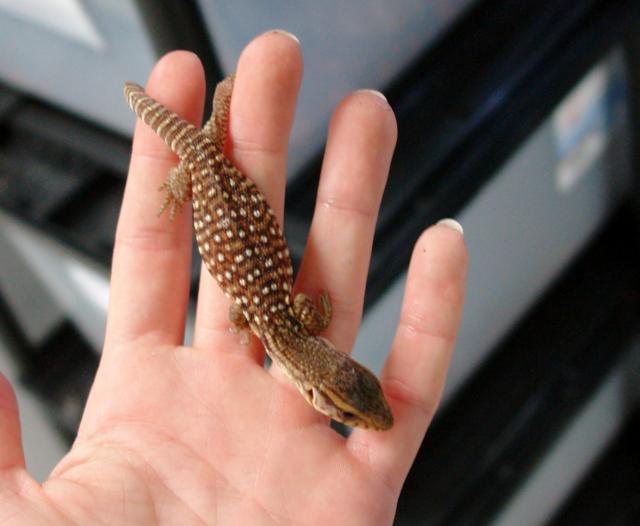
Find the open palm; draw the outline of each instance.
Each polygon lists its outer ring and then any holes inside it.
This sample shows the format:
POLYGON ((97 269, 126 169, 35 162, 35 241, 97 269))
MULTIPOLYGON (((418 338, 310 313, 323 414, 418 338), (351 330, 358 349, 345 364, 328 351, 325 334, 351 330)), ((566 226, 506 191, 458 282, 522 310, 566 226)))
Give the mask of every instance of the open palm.
MULTIPOLYGON (((42 486, 25 472, 15 400, 8 384, 0 377, 0 524, 390 524, 403 481, 439 401, 461 311, 466 260, 463 238, 455 228, 440 224, 427 230, 417 242, 409 272, 400 323, 381 381, 395 418, 395 426, 387 432, 355 430, 348 439, 339 435, 305 401, 277 368, 263 369, 263 350, 254 337, 248 345, 229 330, 228 303, 206 271, 202 272, 192 347, 183 346, 190 276, 191 238, 190 210, 186 207, 173 221, 155 215, 161 199, 156 190, 176 161, 164 144, 139 122, 116 239, 106 340, 100 366, 74 446, 42 486)), ((360 321, 375 221, 396 138, 395 118, 386 101, 375 92, 355 92, 341 103, 332 119, 312 227, 295 288, 310 294, 329 290, 335 312, 326 336, 342 351, 352 347, 360 321)), ((302 72, 299 44, 283 32, 270 32, 255 39, 244 51, 239 61, 231 109, 229 152, 235 163, 256 182, 282 221, 287 144, 302 72)), ((164 57, 155 68, 146 87, 150 95, 195 123, 201 118, 204 89, 203 70, 195 55, 176 51, 164 57)))

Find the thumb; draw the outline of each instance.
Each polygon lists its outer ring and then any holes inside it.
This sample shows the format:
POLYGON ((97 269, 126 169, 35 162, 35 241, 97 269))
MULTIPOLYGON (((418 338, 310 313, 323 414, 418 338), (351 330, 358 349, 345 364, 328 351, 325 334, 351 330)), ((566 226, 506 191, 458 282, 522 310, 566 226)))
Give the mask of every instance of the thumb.
POLYGON ((7 379, 0 372, 0 471, 17 467, 25 468, 25 462, 21 439, 20 424, 18 414, 18 409, 16 397, 13 388, 7 379))

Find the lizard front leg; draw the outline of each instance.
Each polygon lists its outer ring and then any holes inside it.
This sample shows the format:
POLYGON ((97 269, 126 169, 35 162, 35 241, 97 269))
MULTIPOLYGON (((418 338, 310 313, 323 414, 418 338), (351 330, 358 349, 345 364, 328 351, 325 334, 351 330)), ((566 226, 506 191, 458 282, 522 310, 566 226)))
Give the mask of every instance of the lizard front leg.
POLYGON ((302 323, 309 334, 313 336, 317 335, 328 327, 330 323, 332 315, 332 308, 328 292, 324 291, 319 297, 319 309, 310 297, 303 293, 299 293, 295 296, 293 304, 293 310, 298 320, 302 323))

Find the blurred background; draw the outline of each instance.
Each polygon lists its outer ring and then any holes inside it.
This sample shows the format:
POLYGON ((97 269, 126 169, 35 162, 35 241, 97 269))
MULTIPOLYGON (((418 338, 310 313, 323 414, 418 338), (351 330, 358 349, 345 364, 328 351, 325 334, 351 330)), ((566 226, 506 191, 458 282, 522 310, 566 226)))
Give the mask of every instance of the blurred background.
MULTIPOLYGON (((0 370, 12 380, 18 392, 28 467, 42 481, 71 443, 98 363, 104 333, 110 257, 129 156, 134 119, 121 97, 124 80, 144 82, 156 58, 173 48, 193 49, 205 63, 209 88, 231 71, 244 44, 263 30, 280 27, 300 37, 306 68, 290 149, 285 229, 296 264, 300 259, 310 219, 328 121, 335 104, 354 88, 382 89, 395 111, 399 122, 399 141, 376 232, 363 325, 354 356, 379 373, 397 322, 408 257, 419 232, 442 217, 455 217, 463 224, 470 253, 469 283, 464 318, 442 405, 400 495, 396 525, 640 524, 640 250, 639 98, 640 88, 640 6, 634 0, 578 0, 571 2, 468 0, 313 2, 237 0, 0 0, 0 370)), ((196 256, 193 271, 194 289, 200 266, 196 256)))

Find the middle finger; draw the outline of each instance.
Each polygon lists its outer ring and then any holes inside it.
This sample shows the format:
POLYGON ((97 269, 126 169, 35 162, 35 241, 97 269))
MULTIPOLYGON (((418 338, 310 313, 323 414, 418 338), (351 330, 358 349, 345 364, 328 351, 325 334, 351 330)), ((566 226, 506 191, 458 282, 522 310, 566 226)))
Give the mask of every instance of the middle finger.
MULTIPOLYGON (((230 154, 234 162, 262 191, 282 225, 282 217, 287 147, 302 70, 302 61, 298 43, 287 34, 279 31, 272 31, 255 38, 243 52, 239 61, 232 95, 229 129, 230 154)), ((257 362, 262 363, 262 352, 256 352, 255 344, 248 348, 239 348, 236 341, 229 339, 228 301, 216 282, 202 265, 194 338, 194 346, 207 348, 214 347, 249 352, 257 362)))
MULTIPOLYGON (((308 240, 294 290, 313 297, 325 291, 329 294, 333 309, 332 321, 324 334, 338 350, 350 353, 361 319, 365 287, 376 220, 397 136, 395 117, 385 98, 378 92, 363 90, 351 94, 339 105, 331 121, 316 203, 308 240)), ((327 419, 312 410, 297 393, 280 367, 271 367, 272 376, 286 386, 292 395, 288 403, 288 411, 291 419, 304 424, 313 424, 327 419)))
POLYGON ((332 321, 325 334, 336 347, 344 352, 350 352, 356 337, 362 314, 365 288, 376 221, 397 136, 396 122, 393 112, 382 94, 369 90, 361 90, 350 95, 340 104, 332 118, 310 232, 295 289, 314 297, 326 290, 329 294, 333 309, 332 321))

